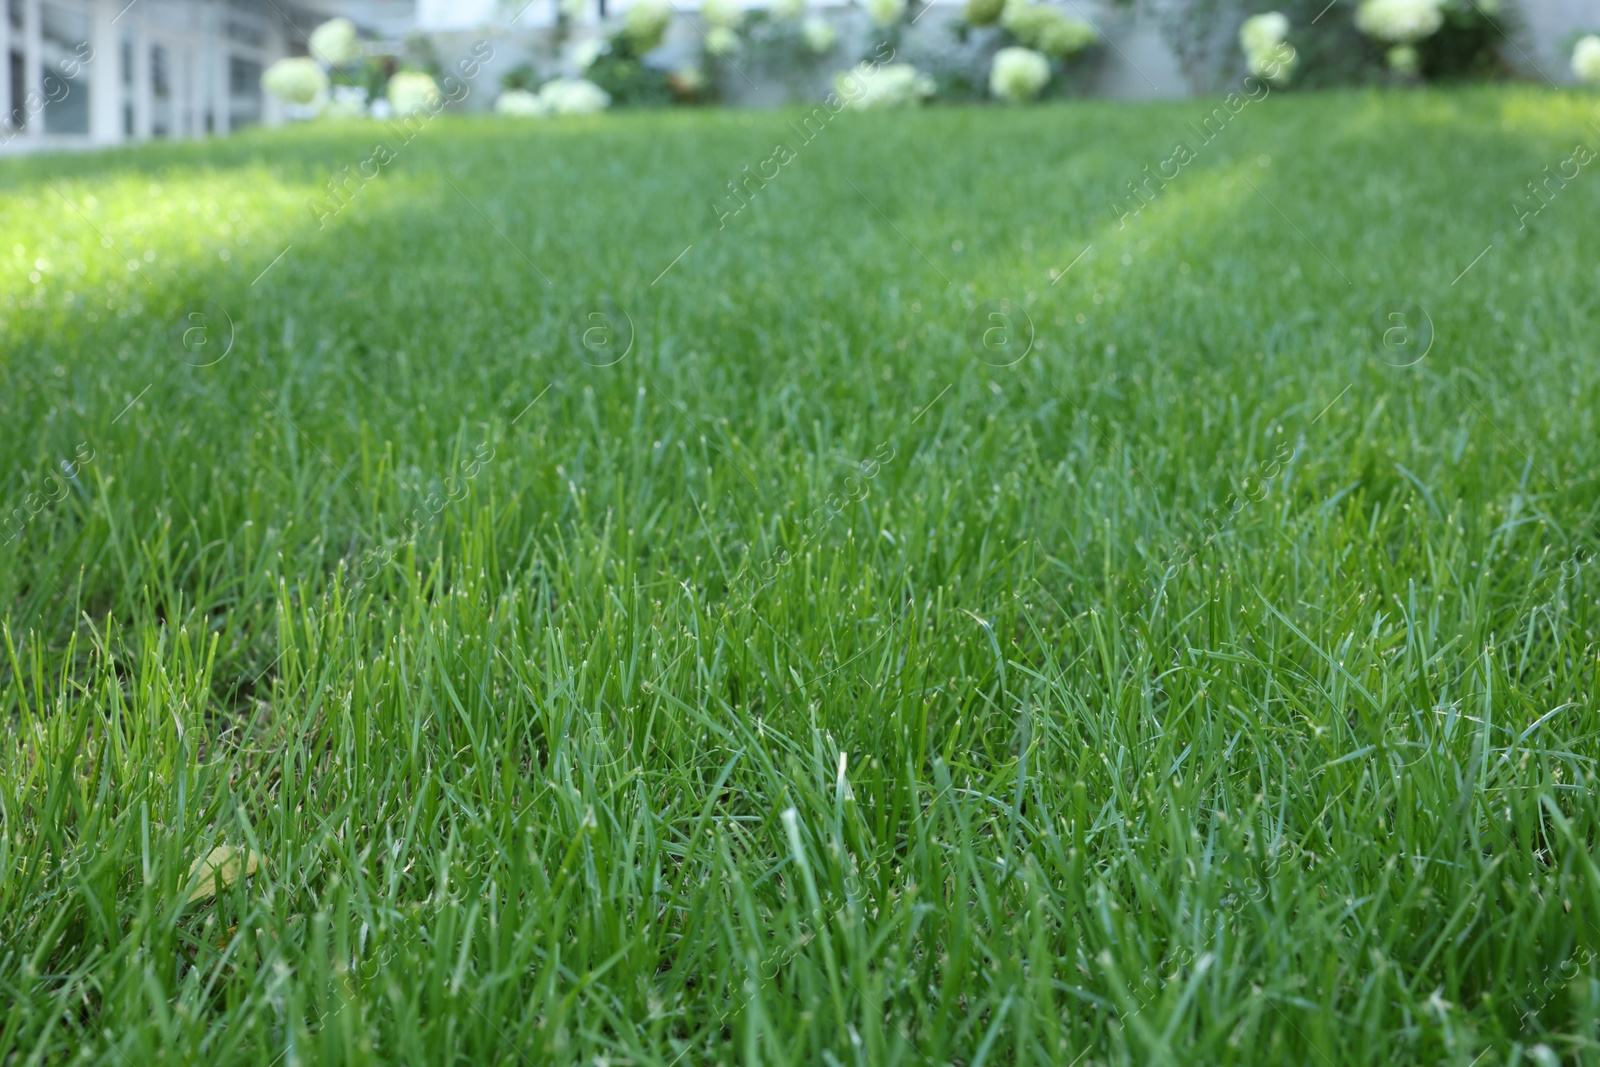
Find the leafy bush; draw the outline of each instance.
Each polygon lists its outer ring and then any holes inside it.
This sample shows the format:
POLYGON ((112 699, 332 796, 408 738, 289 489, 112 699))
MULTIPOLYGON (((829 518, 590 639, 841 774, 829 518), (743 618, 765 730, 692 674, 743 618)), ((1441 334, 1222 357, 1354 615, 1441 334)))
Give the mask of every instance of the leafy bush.
POLYGON ((1325 0, 1141 0, 1144 12, 1153 18, 1193 89, 1203 92, 1214 91, 1243 75, 1246 66, 1238 46, 1237 29, 1249 17, 1272 9, 1286 16, 1290 24, 1288 42, 1298 54, 1291 84, 1305 88, 1385 83, 1419 78, 1431 82, 1501 79, 1513 73, 1502 52, 1508 39, 1514 39, 1523 22, 1512 0, 1444 0, 1439 9, 1443 18, 1439 30, 1413 43, 1417 66, 1414 75, 1395 70, 1388 55, 1398 44, 1369 37, 1356 26, 1357 5, 1343 2, 1331 8, 1325 0))
POLYGON ((1451 81, 1500 79, 1511 75, 1512 69, 1501 50, 1521 25, 1519 14, 1506 0, 1506 6, 1496 11, 1497 5, 1480 3, 1476 5, 1458 0, 1444 8, 1445 22, 1440 31, 1418 44, 1422 76, 1429 81, 1451 81))
POLYGON ((1101 52, 1099 33, 1090 23, 1049 3, 1032 0, 968 0, 962 18, 951 24, 955 55, 938 56, 927 64, 934 72, 942 98, 957 100, 1000 99, 1015 100, 1079 95, 1092 75, 1101 52), (1047 61, 1048 81, 1037 89, 1037 60, 1020 55, 1027 51, 1047 61))
POLYGON ((677 98, 667 73, 649 66, 632 56, 620 55, 615 51, 601 56, 586 70, 585 77, 607 92, 616 107, 658 107, 673 104, 677 98))

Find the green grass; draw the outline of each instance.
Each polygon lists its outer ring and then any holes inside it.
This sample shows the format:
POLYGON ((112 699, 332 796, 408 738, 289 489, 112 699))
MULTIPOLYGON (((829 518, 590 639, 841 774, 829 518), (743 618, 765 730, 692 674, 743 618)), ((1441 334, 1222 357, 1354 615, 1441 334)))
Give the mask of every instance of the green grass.
POLYGON ((1145 210, 1119 227, 1110 205, 1210 107, 1197 102, 843 115, 802 148, 782 113, 623 114, 545 124, 438 120, 321 230, 306 200, 391 133, 360 125, 262 133, 206 144, 9 161, 0 168, 0 488, 21 537, 0 548, 0 1063, 1214 1064, 1592 1064, 1600 1057, 1596 540, 1600 181, 1587 167, 1520 231, 1511 199, 1596 135, 1591 99, 1520 89, 1279 97, 1249 105, 1145 210), (721 231, 710 203, 782 139, 798 156, 721 231), (257 872, 190 903, 193 863, 220 844, 258 853, 257 872), (1384 347, 1375 316, 1407 300, 1432 319, 1432 348, 1384 347), (214 310, 201 357, 174 341, 205 301, 232 319, 232 350, 214 310), (1027 309, 1010 335, 979 344, 990 299, 1027 309), (618 327, 581 345, 597 308, 618 327))

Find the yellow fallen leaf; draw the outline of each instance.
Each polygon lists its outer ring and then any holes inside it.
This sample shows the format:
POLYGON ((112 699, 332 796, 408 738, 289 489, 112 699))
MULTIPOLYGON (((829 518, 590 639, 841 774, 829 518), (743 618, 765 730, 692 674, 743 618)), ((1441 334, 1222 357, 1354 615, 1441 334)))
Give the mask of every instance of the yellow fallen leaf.
POLYGON ((214 896, 218 881, 225 888, 235 883, 242 875, 247 876, 256 872, 260 864, 260 857, 252 851, 240 849, 230 846, 219 846, 203 857, 196 859, 190 870, 191 878, 199 875, 200 881, 187 900, 192 902, 214 896))

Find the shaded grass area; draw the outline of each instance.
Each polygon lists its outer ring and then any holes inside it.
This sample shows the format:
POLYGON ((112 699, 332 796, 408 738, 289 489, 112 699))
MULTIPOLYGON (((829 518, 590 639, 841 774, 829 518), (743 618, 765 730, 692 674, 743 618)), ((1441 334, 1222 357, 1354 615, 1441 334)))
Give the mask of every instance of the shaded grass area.
POLYGON ((1454 1063, 1589 1062, 1600 1034, 1600 872, 1595 863, 1596 246, 1600 187, 1584 172, 1520 229, 1511 201, 1595 135, 1584 98, 1515 90, 1330 95, 1251 103, 1208 145, 1189 130, 1208 104, 1077 105, 842 116, 804 145, 781 114, 619 115, 547 125, 436 121, 323 227, 307 202, 392 135, 362 124, 7 164, 0 171, 0 453, 16 539, 0 548, 5 650, 0 696, 0 1062, 92 1062, 1454 1063), (195 902, 194 860, 222 844, 260 854, 256 874, 195 902), (797 156, 720 228, 714 204, 781 141, 797 156), (1182 138, 1198 150, 1137 216, 1113 211, 1182 138))

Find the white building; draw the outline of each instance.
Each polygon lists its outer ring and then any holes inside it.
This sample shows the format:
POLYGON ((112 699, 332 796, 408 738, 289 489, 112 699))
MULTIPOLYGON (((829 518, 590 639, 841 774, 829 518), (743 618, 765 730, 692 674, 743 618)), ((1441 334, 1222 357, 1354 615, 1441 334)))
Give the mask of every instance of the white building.
POLYGON ((0 151, 110 144, 131 140, 206 136, 280 120, 276 102, 262 92, 259 79, 266 66, 280 57, 305 50, 305 34, 332 14, 347 14, 370 32, 393 35, 415 25, 414 0, 143 0, 0 0, 6 8, 0 20, 0 151))

